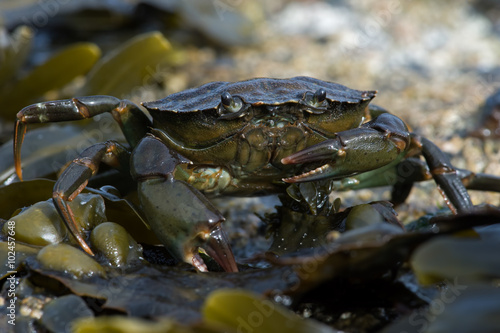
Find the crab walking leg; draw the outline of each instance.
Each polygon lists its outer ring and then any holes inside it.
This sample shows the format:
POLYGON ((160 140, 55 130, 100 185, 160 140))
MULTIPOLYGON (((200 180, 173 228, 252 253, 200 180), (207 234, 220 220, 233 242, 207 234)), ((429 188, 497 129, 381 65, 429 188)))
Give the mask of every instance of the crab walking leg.
POLYGON ((472 203, 468 194, 466 188, 454 167, 452 165, 447 155, 442 152, 438 147, 426 138, 412 134, 411 136, 412 144, 421 147, 421 151, 429 167, 431 174, 448 206, 453 213, 463 213, 471 211, 473 207, 472 203))
POLYGON ((395 207, 405 202, 410 193, 414 183, 422 181, 431 180, 432 176, 426 163, 426 162, 416 157, 410 157, 400 161, 396 161, 385 167, 355 176, 358 182, 353 186, 350 189, 364 188, 382 186, 392 186, 391 201, 395 207))
MULTIPOLYGON (((374 186, 394 185, 391 201, 396 205, 403 203, 409 194, 414 182, 424 181, 434 178, 425 162, 415 158, 410 158, 403 161, 397 165, 397 170, 394 170, 394 182, 376 185, 374 186)), ((493 175, 481 173, 474 173, 465 169, 455 168, 457 177, 460 179, 464 187, 468 190, 472 190, 500 192, 500 177, 493 175)), ((459 184, 458 187, 458 195, 464 203, 465 210, 470 209, 468 195, 459 184)), ((436 171, 443 170, 437 167, 436 171)), ((456 199, 449 199, 453 202, 456 199)), ((453 174, 453 170, 449 173, 453 174)), ((457 188, 452 190, 457 191, 457 188)), ((357 188, 355 185, 353 188, 357 188)), ((450 176, 454 178, 455 176, 450 176)))
POLYGON ((79 244, 88 254, 93 255, 93 253, 85 241, 78 227, 78 225, 70 208, 66 203, 73 200, 86 186, 89 180, 98 170, 99 164, 103 162, 120 170, 127 170, 130 157, 130 153, 127 149, 116 142, 112 141, 108 141, 104 143, 99 143, 89 147, 82 152, 78 158, 74 159, 64 171, 55 184, 53 191, 53 201, 56 208, 70 232, 75 238, 79 244))
POLYGON ((156 235, 174 257, 190 264, 200 271, 207 271, 207 267, 200 256, 199 251, 203 251, 215 260, 225 271, 232 272, 238 271, 234 257, 226 236, 221 226, 224 219, 222 215, 206 198, 202 193, 184 181, 178 180, 173 177, 173 173, 178 165, 189 163, 189 161, 171 150, 158 138, 149 133, 138 145, 132 155, 132 175, 138 182, 138 195, 147 220, 156 235))
POLYGON ((16 172, 20 180, 22 180, 21 161, 21 148, 24 138, 26 132, 27 124, 32 123, 39 123, 69 121, 73 121, 91 118, 97 115, 109 112, 119 124, 129 144, 134 147, 145 134, 151 122, 142 110, 135 104, 127 100, 123 100, 110 96, 88 96, 76 98, 39 103, 28 106, 21 110, 17 115, 18 119, 15 126, 14 145, 14 159, 16 172))
POLYGON ((475 190, 486 191, 500 192, 500 177, 493 175, 481 173, 474 173, 468 170, 462 169, 457 169, 458 174, 467 189, 475 190))
POLYGON ((402 158, 409 146, 409 133, 404 123, 397 117, 387 113, 383 113, 373 120, 353 129, 337 133, 335 138, 317 144, 282 159, 283 164, 305 164, 313 162, 326 162, 323 166, 300 175, 284 179, 284 181, 290 183, 312 181, 328 178, 339 179, 380 168, 402 158))
MULTIPOLYGON (((474 189, 486 191, 493 191, 500 192, 500 178, 496 176, 483 174, 475 174, 467 170, 454 168, 449 159, 437 146, 427 139, 418 136, 410 133, 411 143, 411 150, 424 156, 425 162, 419 159, 412 157, 404 160, 393 166, 393 171, 386 170, 385 176, 390 173, 392 175, 384 178, 382 173, 378 173, 379 177, 372 177, 375 181, 391 180, 383 184, 381 183, 377 186, 388 185, 393 185, 392 200, 394 204, 399 204, 403 202, 409 194, 414 182, 429 180, 434 179, 438 186, 440 191, 451 211, 455 213, 471 211, 472 207, 470 197, 466 189, 474 189)), ((369 185, 371 181, 367 179, 367 182, 360 181, 360 184, 369 185)))

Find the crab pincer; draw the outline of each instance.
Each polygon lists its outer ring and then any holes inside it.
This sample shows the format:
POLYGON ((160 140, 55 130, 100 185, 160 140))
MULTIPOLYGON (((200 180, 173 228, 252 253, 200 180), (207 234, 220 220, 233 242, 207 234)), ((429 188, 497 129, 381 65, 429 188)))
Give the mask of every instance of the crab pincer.
POLYGON ((147 135, 138 145, 132 154, 132 174, 138 183, 138 193, 142 208, 150 225, 162 243, 169 244, 167 248, 174 257, 192 265, 198 270, 204 272, 209 270, 198 252, 204 252, 211 257, 227 272, 237 272, 238 269, 226 235, 220 224, 225 220, 222 215, 201 192, 181 180, 177 180, 172 176, 177 165, 190 162, 178 154, 168 149, 161 140, 152 135, 147 135))
POLYGON ((383 113, 373 120, 361 125, 360 127, 337 133, 335 138, 327 140, 302 150, 282 159, 283 164, 294 164, 323 163, 323 165, 305 173, 284 179, 285 182, 291 183, 318 180, 328 178, 338 179, 377 169, 403 157, 405 153, 409 148, 410 134, 403 121, 389 113, 383 113))

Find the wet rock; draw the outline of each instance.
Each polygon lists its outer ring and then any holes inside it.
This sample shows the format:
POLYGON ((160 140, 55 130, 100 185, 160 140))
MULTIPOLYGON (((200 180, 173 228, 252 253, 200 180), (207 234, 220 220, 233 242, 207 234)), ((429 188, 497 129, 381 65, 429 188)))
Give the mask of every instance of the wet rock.
POLYGON ((66 295, 55 299, 45 305, 43 309, 43 315, 40 321, 43 326, 51 332, 56 333, 68 333, 73 332, 72 326, 72 322, 79 318, 91 317, 95 316, 83 299, 75 295, 66 295))

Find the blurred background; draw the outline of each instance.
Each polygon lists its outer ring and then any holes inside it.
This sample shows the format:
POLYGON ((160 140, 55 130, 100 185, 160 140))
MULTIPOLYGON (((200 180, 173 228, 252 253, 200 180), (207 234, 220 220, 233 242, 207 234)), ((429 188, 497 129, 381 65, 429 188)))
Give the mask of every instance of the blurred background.
MULTIPOLYGON (((493 130, 482 131, 482 139, 469 134, 484 124, 493 108, 481 108, 487 98, 500 87, 500 4, 494 0, 450 1, 363 0, 359 1, 302 1, 186 0, 182 1, 136 0, 79 1, 71 0, 1 0, 0 6, 0 125, 2 143, 10 139, 16 112, 24 106, 40 101, 95 94, 108 94, 138 102, 161 98, 171 93, 213 81, 234 81, 257 77, 288 77, 304 75, 341 83, 355 89, 377 89, 378 95, 374 102, 404 119, 414 131, 431 139, 450 155, 455 166, 500 175, 500 149, 493 130)), ((400 210, 402 220, 408 214, 435 209, 442 201, 433 183, 429 182, 414 190, 407 206, 400 210)), ((388 198, 388 189, 377 193, 368 190, 357 192, 351 200, 377 200, 388 198)), ((473 202, 498 204, 498 195, 473 193, 473 202)), ((109 138, 101 133, 88 139, 88 143, 109 138)), ((5 148, 2 156, 7 156, 9 148, 5 148)), ((53 141, 61 141, 59 133, 53 141)))

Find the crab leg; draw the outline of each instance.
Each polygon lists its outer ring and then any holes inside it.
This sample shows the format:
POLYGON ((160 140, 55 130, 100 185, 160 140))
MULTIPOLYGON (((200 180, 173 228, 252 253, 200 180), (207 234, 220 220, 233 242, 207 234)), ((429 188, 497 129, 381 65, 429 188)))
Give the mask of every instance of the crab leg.
POLYGON ((421 148, 422 153, 429 167, 431 174, 447 204, 453 213, 462 213, 471 211, 473 206, 466 189, 455 169, 452 165, 447 155, 446 155, 434 144, 426 138, 411 134, 412 144, 422 147, 421 148))
MULTIPOLYGON (((399 163, 394 171, 393 181, 394 182, 376 185, 377 186, 392 185, 394 186, 392 193, 392 201, 395 205, 403 203, 409 194, 414 182, 425 181, 433 178, 432 175, 424 161, 416 158, 408 158, 399 163)), ((469 170, 463 169, 455 168, 457 175, 467 190, 474 190, 485 191, 500 192, 500 177, 493 175, 481 173, 474 173, 469 170)))
POLYGON ((238 271, 234 257, 226 236, 221 226, 224 219, 222 215, 206 198, 202 193, 184 181, 178 180, 173 177, 173 173, 178 165, 189 163, 189 161, 171 150, 155 136, 148 134, 138 145, 132 155, 132 175, 138 182, 138 195, 147 220, 157 236, 173 256, 192 265, 200 271, 207 271, 207 268, 198 251, 204 252, 214 259, 225 271, 232 272, 238 271))
POLYGON ((56 208, 70 232, 75 238, 79 244, 88 254, 93 255, 92 251, 85 241, 78 227, 78 225, 70 208, 66 203, 71 201, 84 189, 87 184, 89 179, 97 172, 100 163, 104 162, 118 169, 125 170, 128 168, 128 161, 130 157, 130 153, 127 149, 116 142, 112 141, 103 143, 99 143, 89 147, 82 152, 79 157, 72 161, 59 178, 56 183, 53 190, 53 201, 56 208))
POLYGON ((88 96, 84 97, 33 104, 24 108, 17 115, 18 119, 15 126, 14 145, 14 159, 16 172, 20 180, 22 180, 21 159, 21 148, 24 138, 26 132, 27 124, 32 123, 40 123, 81 120, 90 118, 100 114, 109 112, 120 125, 127 140, 132 147, 144 136, 151 122, 138 106, 127 100, 123 100, 110 96, 88 96))
POLYGON ((500 192, 500 177, 488 174, 480 173, 474 173, 468 170, 461 169, 457 169, 458 174, 462 180, 462 181, 467 189, 486 191, 500 192))

